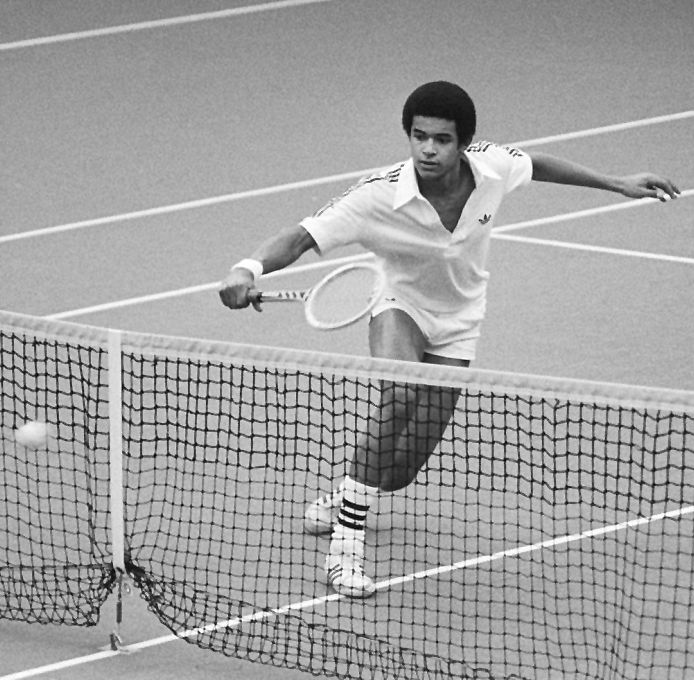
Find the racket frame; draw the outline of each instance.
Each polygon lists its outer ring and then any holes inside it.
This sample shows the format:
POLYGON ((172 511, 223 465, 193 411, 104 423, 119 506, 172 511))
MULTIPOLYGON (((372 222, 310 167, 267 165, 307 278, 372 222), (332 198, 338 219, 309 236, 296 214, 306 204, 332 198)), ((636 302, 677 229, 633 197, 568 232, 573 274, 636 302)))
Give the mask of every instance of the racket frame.
POLYGON ((299 302, 304 303, 304 311, 307 322, 313 327, 322 330, 331 330, 348 326, 358 321, 369 313, 377 303, 381 296, 385 287, 385 280, 382 270, 375 263, 367 262, 345 264, 331 271, 310 288, 302 290, 287 290, 261 291, 257 298, 259 302, 299 302), (329 322, 317 318, 314 313, 312 303, 319 295, 323 288, 339 278, 355 270, 365 270, 371 272, 374 276, 374 288, 364 306, 356 313, 339 321, 329 322))

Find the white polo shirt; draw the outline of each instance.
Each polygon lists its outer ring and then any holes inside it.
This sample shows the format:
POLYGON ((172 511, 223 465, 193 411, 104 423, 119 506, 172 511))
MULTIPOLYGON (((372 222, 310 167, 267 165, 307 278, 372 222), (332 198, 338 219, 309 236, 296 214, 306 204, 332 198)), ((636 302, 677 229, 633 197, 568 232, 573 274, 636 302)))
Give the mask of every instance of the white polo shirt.
POLYGON ((423 312, 454 316, 465 328, 477 323, 485 316, 488 274, 486 264, 492 226, 503 197, 514 189, 529 182, 533 173, 530 157, 519 150, 479 141, 465 150, 476 184, 452 233, 443 226, 435 209, 420 193, 412 160, 397 164, 364 179, 300 224, 313 236, 321 255, 339 246, 357 243, 377 255, 386 277, 388 294, 423 312))

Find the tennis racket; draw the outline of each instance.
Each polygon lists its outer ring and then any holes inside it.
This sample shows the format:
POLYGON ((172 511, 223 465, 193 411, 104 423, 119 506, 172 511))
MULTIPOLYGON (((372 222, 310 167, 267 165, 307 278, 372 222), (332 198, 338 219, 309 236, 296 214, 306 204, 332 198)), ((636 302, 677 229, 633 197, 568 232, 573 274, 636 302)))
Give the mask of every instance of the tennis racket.
POLYGON ((258 302, 299 302, 304 304, 304 310, 307 321, 313 327, 324 330, 340 328, 355 323, 369 313, 377 302, 383 291, 385 283, 384 277, 379 267, 370 263, 352 263, 335 269, 307 290, 291 290, 259 291, 255 297, 258 302))

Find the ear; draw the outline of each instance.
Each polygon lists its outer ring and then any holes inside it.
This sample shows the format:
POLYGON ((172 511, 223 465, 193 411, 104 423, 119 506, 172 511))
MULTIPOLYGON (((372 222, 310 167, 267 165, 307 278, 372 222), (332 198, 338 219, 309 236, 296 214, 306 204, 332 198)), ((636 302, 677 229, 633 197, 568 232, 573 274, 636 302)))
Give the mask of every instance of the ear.
POLYGON ((464 151, 469 147, 472 142, 472 136, 470 136, 461 141, 458 148, 461 154, 464 151))

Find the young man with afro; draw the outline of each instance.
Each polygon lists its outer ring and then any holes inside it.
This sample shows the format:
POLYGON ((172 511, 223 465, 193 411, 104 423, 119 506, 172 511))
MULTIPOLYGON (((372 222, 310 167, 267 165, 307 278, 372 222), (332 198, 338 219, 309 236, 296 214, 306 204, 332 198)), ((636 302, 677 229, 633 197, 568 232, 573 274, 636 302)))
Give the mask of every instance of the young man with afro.
MULTIPOLYGON (((454 83, 439 81, 424 84, 412 92, 403 106, 402 123, 410 146, 410 158, 364 179, 302 223, 284 228, 231 268, 219 291, 223 304, 233 309, 258 305, 255 281, 260 275, 287 267, 310 248, 324 254, 337 247, 357 243, 374 254, 385 275, 386 289, 373 310, 369 325, 369 347, 373 357, 466 367, 473 360, 486 305, 487 272, 486 261, 494 219, 506 194, 534 180, 614 191, 630 198, 675 198, 679 191, 668 179, 649 172, 616 177, 543 153, 532 153, 483 141, 472 143, 476 127, 476 108, 467 93, 454 83)), ((329 583, 338 593, 351 597, 369 597, 376 588, 364 568, 364 540, 367 511, 378 495, 407 487, 437 446, 456 405, 458 391, 431 387, 414 397, 398 393, 398 386, 385 384, 382 390, 381 402, 354 453, 348 476, 330 493, 318 499, 306 509, 305 528, 308 533, 333 532, 325 565, 329 583), (416 416, 420 408, 428 413, 425 425, 416 416)))

